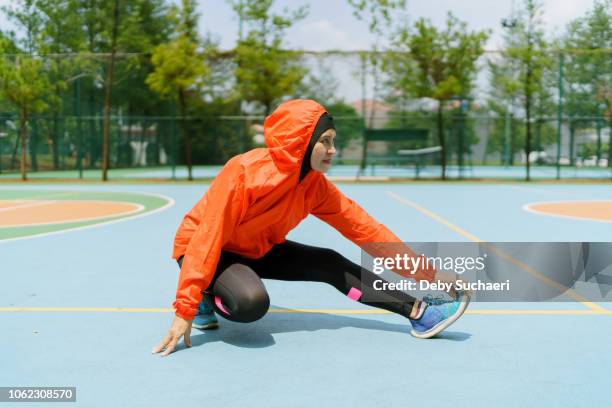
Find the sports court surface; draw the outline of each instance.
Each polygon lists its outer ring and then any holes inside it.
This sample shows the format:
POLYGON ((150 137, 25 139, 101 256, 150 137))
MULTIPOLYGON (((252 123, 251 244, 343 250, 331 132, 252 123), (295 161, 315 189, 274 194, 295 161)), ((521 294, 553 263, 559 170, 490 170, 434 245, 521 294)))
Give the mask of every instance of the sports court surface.
MULTIPOLYGON (((612 323, 612 304, 579 302, 541 303, 473 303, 465 316, 436 339, 420 340, 410 337, 408 320, 355 303, 323 284, 264 281, 272 301, 270 313, 258 322, 246 325, 222 320, 219 331, 192 331, 193 347, 162 358, 150 352, 166 333, 172 319, 171 306, 177 281, 178 267, 170 257, 174 233, 183 216, 207 189, 207 184, 24 185, 0 184, 0 362, 0 383, 4 386, 77 386, 77 403, 52 403, 66 407, 201 407, 417 407, 546 407, 551 406, 586 407, 609 406, 612 323)), ((612 241, 612 214, 607 213, 612 202, 612 188, 604 184, 550 184, 422 183, 396 184, 339 184, 340 188, 405 241, 612 241), (588 209, 560 216, 525 209, 526 204, 558 202, 582 202, 588 209)), ((316 218, 308 218, 287 237, 311 245, 331 247, 358 263, 361 250, 316 218)), ((45 404, 15 403, 14 407, 41 406, 45 404)))

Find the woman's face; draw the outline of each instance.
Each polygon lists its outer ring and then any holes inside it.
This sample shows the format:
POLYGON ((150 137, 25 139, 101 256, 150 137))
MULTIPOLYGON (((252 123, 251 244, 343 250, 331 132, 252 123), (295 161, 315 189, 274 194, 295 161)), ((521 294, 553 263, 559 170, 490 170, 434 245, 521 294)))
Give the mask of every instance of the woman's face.
POLYGON ((328 129, 320 136, 312 151, 311 160, 311 168, 318 172, 325 173, 331 168, 331 161, 336 152, 334 145, 336 135, 336 131, 333 129, 328 129))

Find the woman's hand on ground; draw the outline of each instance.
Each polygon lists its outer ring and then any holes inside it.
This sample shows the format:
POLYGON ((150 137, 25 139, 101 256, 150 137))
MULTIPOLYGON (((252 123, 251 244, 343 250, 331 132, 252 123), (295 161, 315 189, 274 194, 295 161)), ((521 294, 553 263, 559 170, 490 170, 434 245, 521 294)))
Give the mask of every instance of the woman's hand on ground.
POLYGON ((173 352, 179 340, 183 337, 186 347, 191 347, 190 332, 191 334, 192 321, 184 319, 175 315, 172 325, 164 339, 152 351, 154 354, 162 352, 161 356, 164 357, 173 352))

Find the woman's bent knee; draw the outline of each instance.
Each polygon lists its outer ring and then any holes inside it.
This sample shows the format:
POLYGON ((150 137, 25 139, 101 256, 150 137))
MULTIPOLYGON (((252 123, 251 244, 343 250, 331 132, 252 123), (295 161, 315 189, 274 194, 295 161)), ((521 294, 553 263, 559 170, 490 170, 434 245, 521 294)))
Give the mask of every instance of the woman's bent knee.
POLYGON ((213 292, 215 296, 215 310, 222 316, 230 320, 240 322, 252 322, 258 320, 266 314, 269 308, 270 302, 268 294, 260 278, 252 269, 245 265, 241 264, 233 264, 222 272, 218 279, 214 282, 213 292))
POLYGON ((233 316, 235 321, 247 323, 256 321, 263 317, 268 311, 270 303, 268 295, 266 292, 262 292, 250 298, 241 298, 238 302, 238 309, 235 316, 233 316))

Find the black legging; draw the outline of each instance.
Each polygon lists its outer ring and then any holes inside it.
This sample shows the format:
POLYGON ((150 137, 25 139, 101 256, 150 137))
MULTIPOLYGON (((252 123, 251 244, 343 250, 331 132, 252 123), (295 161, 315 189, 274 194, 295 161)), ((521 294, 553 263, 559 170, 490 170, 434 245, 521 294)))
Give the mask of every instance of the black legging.
MULTIPOLYGON (((213 296, 215 311, 226 319, 239 322, 252 322, 264 316, 269 308, 269 297, 261 279, 271 279, 291 281, 308 281, 328 283, 345 295, 364 304, 385 309, 406 317, 410 315, 415 299, 400 291, 378 291, 373 289, 373 281, 381 278, 345 258, 334 250, 305 245, 290 240, 275 246, 261 258, 257 259, 246 258, 231 252, 222 251, 215 275, 207 291, 213 296)), ((178 259, 181 266, 183 258, 178 259)))

